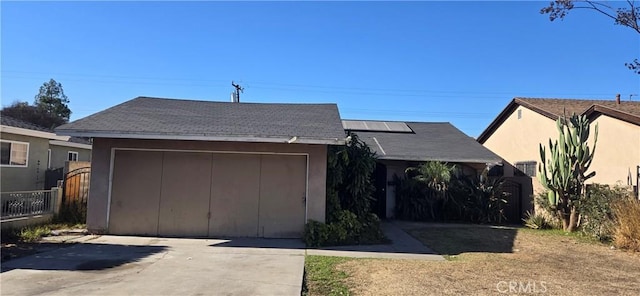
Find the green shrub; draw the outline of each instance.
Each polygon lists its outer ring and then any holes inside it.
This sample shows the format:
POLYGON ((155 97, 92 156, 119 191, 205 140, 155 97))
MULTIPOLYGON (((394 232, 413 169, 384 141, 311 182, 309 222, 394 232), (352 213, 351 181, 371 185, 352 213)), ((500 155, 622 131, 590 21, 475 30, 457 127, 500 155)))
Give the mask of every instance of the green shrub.
POLYGON ((324 244, 329 242, 329 237, 331 233, 331 230, 328 224, 325 224, 317 221, 309 220, 305 227, 304 231, 303 240, 308 247, 318 247, 324 244))
POLYGON ((431 218, 432 206, 433 203, 428 200, 431 195, 427 193, 429 190, 426 184, 415 179, 405 178, 399 178, 398 176, 394 176, 396 203, 396 216, 400 219, 414 221, 426 221, 431 218))
POLYGON ((619 186, 615 186, 612 190, 608 185, 591 184, 588 188, 585 196, 579 199, 578 210, 581 215, 581 220, 580 229, 585 234, 596 238, 602 241, 606 241, 611 240, 614 232, 614 215, 612 205, 622 199, 630 195, 628 190, 619 186))
POLYGON ((633 251, 640 252, 640 202, 631 196, 629 196, 615 202, 612 206, 614 217, 613 238, 615 246, 619 248, 628 249, 633 251))
POLYGON ((403 220, 424 221, 462 221, 476 223, 501 223, 505 221, 504 206, 507 202, 505 194, 502 189, 503 180, 477 176, 465 176, 457 173, 453 165, 446 169, 447 165, 443 164, 439 166, 427 165, 408 169, 404 178, 394 176, 394 181, 396 185, 396 217, 403 220), (427 174, 434 174, 434 170, 450 178, 436 177, 443 181, 437 182, 433 181, 427 174))
POLYGON ((39 225, 37 226, 29 226, 21 229, 19 236, 21 241, 26 242, 34 242, 39 241, 41 237, 48 236, 51 232, 51 228, 46 225, 39 225))
POLYGON ((336 215, 338 220, 327 224, 310 220, 305 226, 303 240, 308 247, 315 247, 362 244, 373 244, 386 242, 383 234, 380 228, 380 219, 374 214, 369 214, 361 221, 354 213, 344 210, 336 215))
POLYGON ((452 196, 452 200, 457 201, 455 204, 461 208, 457 211, 460 211, 462 220, 474 223, 485 223, 500 224, 507 220, 504 211, 504 207, 507 202, 507 195, 502 189, 504 180, 501 178, 473 177, 462 176, 457 179, 452 188, 459 187, 451 192, 457 194, 452 196))

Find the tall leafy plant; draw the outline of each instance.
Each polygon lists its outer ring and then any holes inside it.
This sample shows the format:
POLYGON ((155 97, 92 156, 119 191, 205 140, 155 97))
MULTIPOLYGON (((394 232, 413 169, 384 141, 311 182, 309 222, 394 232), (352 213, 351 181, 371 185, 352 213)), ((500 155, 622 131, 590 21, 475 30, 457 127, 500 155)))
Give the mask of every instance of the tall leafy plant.
POLYGON ((370 211, 370 205, 373 199, 373 195, 375 188, 371 180, 371 176, 376 167, 376 157, 375 152, 354 133, 349 132, 347 138, 348 140, 345 146, 331 146, 329 153, 327 179, 328 203, 329 218, 340 209, 350 211, 354 213, 359 217, 365 217, 370 211))
POLYGON ((562 222, 564 231, 572 232, 576 229, 578 221, 578 203, 584 190, 584 185, 586 180, 595 176, 595 171, 587 173, 593 160, 597 142, 598 126, 595 126, 593 148, 588 147, 588 141, 590 134, 590 124, 585 115, 579 116, 574 114, 568 119, 566 117, 557 119, 558 141, 549 140, 549 154, 548 158, 544 145, 540 144, 541 165, 539 169, 539 180, 548 191, 549 204, 554 208, 558 217, 562 222))
POLYGON ((309 220, 305 228, 304 241, 309 246, 323 246, 353 244, 367 244, 384 242, 384 236, 381 230, 379 218, 370 211, 375 189, 370 177, 376 167, 376 160, 375 153, 353 133, 348 133, 346 146, 330 146, 328 151, 327 172, 327 201, 326 210, 327 224, 309 220))
POLYGON ((412 176, 412 179, 424 185, 421 190, 422 195, 425 197, 424 201, 427 205, 432 220, 436 220, 435 210, 436 204, 441 204, 443 209, 445 207, 448 199, 447 191, 451 180, 456 169, 455 165, 451 165, 441 162, 432 161, 422 164, 417 167, 410 167, 405 170, 405 172, 408 176, 412 176))

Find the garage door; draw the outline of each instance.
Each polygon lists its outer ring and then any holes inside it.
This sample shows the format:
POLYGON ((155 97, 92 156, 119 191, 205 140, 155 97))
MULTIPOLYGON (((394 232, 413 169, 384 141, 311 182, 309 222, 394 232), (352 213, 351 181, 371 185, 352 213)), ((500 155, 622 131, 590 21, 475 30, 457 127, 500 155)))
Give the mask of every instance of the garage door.
POLYGON ((260 237, 289 238, 300 237, 304 228, 306 188, 306 155, 275 155, 142 151, 116 150, 114 163, 109 220, 109 233, 145 235, 208 237, 260 237))

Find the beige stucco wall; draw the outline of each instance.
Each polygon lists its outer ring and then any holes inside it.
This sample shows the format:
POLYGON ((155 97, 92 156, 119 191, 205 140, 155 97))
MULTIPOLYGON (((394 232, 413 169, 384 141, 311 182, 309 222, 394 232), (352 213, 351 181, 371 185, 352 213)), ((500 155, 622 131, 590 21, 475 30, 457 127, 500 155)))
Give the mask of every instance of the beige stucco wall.
POLYGON ((95 138, 93 144, 91 163, 92 170, 90 191, 88 203, 87 226, 93 232, 103 232, 107 230, 107 216, 109 185, 109 176, 112 148, 135 148, 181 150, 218 151, 257 152, 276 153, 309 153, 307 211, 307 219, 325 222, 326 188, 326 167, 327 147, 323 145, 289 144, 269 143, 223 142, 187 141, 143 140, 95 138))
POLYGON ((0 191, 4 192, 15 191, 40 190, 44 189, 45 171, 47 168, 47 151, 49 143, 48 139, 5 133, 0 133, 0 139, 29 143, 29 147, 27 167, 22 167, 0 166, 0 191))
MULTIPOLYGON (((514 171, 513 165, 517 162, 534 161, 540 164, 539 146, 541 142, 547 147, 549 138, 557 138, 557 130, 555 121, 525 107, 519 106, 494 132, 485 142, 483 145, 501 157, 505 160, 504 169, 505 177, 514 177, 514 171), (521 117, 518 119, 518 110, 521 110, 521 117)), ((533 190, 523 190, 523 195, 527 196, 534 192, 539 192, 544 189, 534 177, 532 181, 533 190)))
POLYGON ((636 166, 640 165, 640 126, 626 122, 607 116, 602 115, 593 120, 592 129, 594 124, 598 124, 599 133, 597 147, 591 169, 596 171, 596 176, 589 180, 589 182, 605 184, 615 184, 619 182, 622 185, 627 185, 627 180, 629 173, 631 173, 633 186, 637 186, 636 175, 636 166))
MULTIPOLYGON (((633 176, 633 185, 637 185, 634 173, 637 165, 640 165, 640 127, 605 115, 601 115, 592 121, 591 134, 588 145, 593 146, 593 132, 595 123, 599 125, 599 132, 597 148, 591 170, 596 170, 596 177, 589 179, 588 183, 616 184, 616 182, 621 182, 625 185, 630 170, 633 176)), ((513 176, 513 169, 510 165, 524 161, 535 161, 540 164, 539 146, 542 142, 548 151, 548 143, 550 138, 555 141, 558 135, 555 121, 525 107, 519 106, 494 132, 483 145, 504 159, 507 163, 505 167, 505 177, 513 176), (520 119, 517 118, 518 110, 522 110, 522 115, 520 119)), ((533 192, 539 192, 544 189, 536 178, 532 178, 533 192)))
POLYGON ((65 166, 65 163, 68 159, 68 152, 71 151, 78 152, 78 161, 89 162, 91 158, 91 149, 86 149, 71 147, 56 145, 50 145, 49 149, 51 149, 51 169, 55 169, 60 168, 65 166))

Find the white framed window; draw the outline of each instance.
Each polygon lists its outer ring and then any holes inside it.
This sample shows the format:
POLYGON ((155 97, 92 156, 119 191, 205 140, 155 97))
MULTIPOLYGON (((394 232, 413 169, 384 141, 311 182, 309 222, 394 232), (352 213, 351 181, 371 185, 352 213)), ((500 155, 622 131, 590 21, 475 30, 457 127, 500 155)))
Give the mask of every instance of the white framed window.
POLYGON ((1 151, 0 152, 0 166, 21 167, 28 167, 28 159, 29 143, 25 142, 12 141, 4 140, 0 140, 1 151))
POLYGON ((51 167, 51 149, 48 149, 47 152, 47 169, 50 169, 51 167))
POLYGON ((66 160, 71 161, 78 161, 78 152, 72 151, 68 151, 68 159, 66 160))

